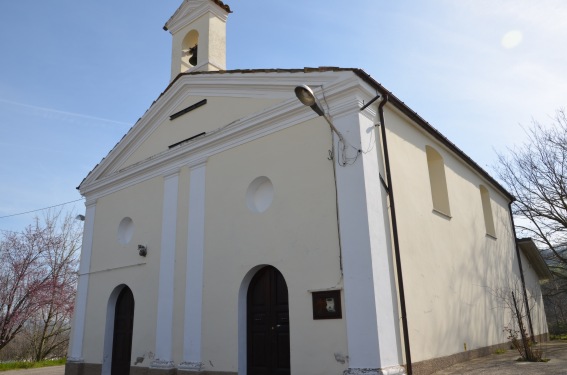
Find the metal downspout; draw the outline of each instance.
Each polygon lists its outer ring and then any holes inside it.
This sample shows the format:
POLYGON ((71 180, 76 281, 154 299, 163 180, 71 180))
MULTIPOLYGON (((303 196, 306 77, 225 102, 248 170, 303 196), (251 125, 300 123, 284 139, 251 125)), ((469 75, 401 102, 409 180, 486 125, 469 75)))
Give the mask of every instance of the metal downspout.
POLYGON ((519 247, 517 243, 517 237, 512 210, 512 201, 508 205, 510 215, 510 219, 513 231, 513 238, 517 256, 521 278, 523 294, 524 298, 524 302, 527 313, 531 337, 532 341, 535 342, 535 338, 531 316, 531 312, 530 310, 526 288, 523 269, 519 247))
POLYGON ((394 195, 391 174, 389 156, 387 142, 383 108, 388 101, 388 93, 382 94, 382 99, 378 107, 381 131, 381 136, 387 184, 387 192, 389 196, 390 206, 390 212, 394 250, 396 265, 396 271, 398 283, 398 289, 402 323, 406 364, 406 368, 408 375, 412 375, 412 367, 408 326, 407 321, 407 317, 401 260, 399 245, 398 231, 395 208, 394 195))

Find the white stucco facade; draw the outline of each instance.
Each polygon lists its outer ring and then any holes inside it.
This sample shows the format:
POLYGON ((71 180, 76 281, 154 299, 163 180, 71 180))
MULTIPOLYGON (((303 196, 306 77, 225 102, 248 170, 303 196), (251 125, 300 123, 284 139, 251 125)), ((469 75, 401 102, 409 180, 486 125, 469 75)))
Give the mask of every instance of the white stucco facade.
MULTIPOLYGON (((256 349, 250 346, 250 295, 255 275, 268 266, 281 274, 287 285, 285 319, 289 319, 289 373, 297 375, 340 374, 405 374, 410 347, 412 365, 505 343, 503 328, 510 320, 510 312, 498 305, 494 292, 522 283, 513 229, 508 206, 512 197, 470 159, 361 70, 335 68, 214 72, 214 68, 189 70, 178 75, 184 36, 197 29, 215 31, 200 51, 220 49, 227 10, 222 2, 210 0, 186 0, 168 24, 173 37, 172 83, 127 134, 79 186, 88 203, 80 275, 67 374, 110 374, 117 361, 115 325, 121 291, 129 287, 134 298, 129 373, 183 373, 248 374, 256 349), (314 292, 339 291, 342 314, 331 319, 315 319, 314 292), (332 131, 326 121, 297 100, 293 88, 309 84, 340 135, 332 131), (379 128, 386 129, 391 182, 395 198, 396 216, 391 215, 392 202, 386 181, 386 156, 379 128), (446 185, 446 213, 436 210, 433 177, 446 185), (407 331, 402 323, 400 280, 404 285, 407 331), (382 98, 361 110, 379 92, 382 98), (393 243, 395 221, 400 247, 393 243), (434 149, 435 167, 427 155, 434 149)), ((547 333, 537 274, 526 257, 521 258, 526 283, 537 304, 532 314, 535 335, 547 333)), ((223 53, 209 52, 219 62, 223 53)))

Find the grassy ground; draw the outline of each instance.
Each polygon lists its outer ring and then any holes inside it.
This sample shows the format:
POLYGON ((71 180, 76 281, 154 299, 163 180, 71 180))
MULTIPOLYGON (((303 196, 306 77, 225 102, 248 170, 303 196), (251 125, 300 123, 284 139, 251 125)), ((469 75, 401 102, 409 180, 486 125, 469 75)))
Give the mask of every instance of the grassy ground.
POLYGON ((20 369, 37 368, 52 366, 57 366, 65 364, 66 360, 64 358, 57 360, 46 360, 38 362, 16 362, 0 363, 0 371, 4 371, 20 369))

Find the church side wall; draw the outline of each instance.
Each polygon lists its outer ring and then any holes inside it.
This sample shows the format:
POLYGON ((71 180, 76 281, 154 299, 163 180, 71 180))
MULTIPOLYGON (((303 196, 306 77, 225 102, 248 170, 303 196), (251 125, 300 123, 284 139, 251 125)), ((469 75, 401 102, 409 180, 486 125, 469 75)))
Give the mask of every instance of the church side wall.
POLYGON ((461 353, 505 342, 506 336, 502 330, 510 321, 510 311, 503 307, 496 295, 520 283, 514 240, 509 215, 507 199, 469 167, 440 144, 413 125, 402 115, 394 110, 386 110, 386 122, 396 203, 407 310, 412 359, 415 362, 461 353), (426 146, 434 148, 443 158, 450 209, 450 215, 436 212, 433 208, 426 152, 426 146), (479 185, 483 185, 488 189, 494 222, 495 237, 487 234, 479 185))
POLYGON ((548 327, 545 313, 542 293, 539 279, 535 271, 527 259, 521 251, 521 259, 524 272, 526 287, 531 314, 534 333, 535 336, 548 334, 548 327))

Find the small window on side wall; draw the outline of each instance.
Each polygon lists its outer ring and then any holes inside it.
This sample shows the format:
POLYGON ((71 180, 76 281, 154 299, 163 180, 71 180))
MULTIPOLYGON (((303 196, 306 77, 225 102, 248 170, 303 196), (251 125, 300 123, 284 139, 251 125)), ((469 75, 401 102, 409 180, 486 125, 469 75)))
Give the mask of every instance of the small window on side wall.
POLYGON ((436 150, 429 146, 426 146, 426 152, 432 199, 433 205, 433 209, 438 212, 447 216, 450 216, 450 210, 448 192, 443 158, 436 150))
POLYGON ((482 205, 484 217, 484 221, 487 234, 493 237, 496 237, 496 235, 493 215, 491 205, 491 201, 488 189, 485 186, 481 185, 479 187, 482 205))

